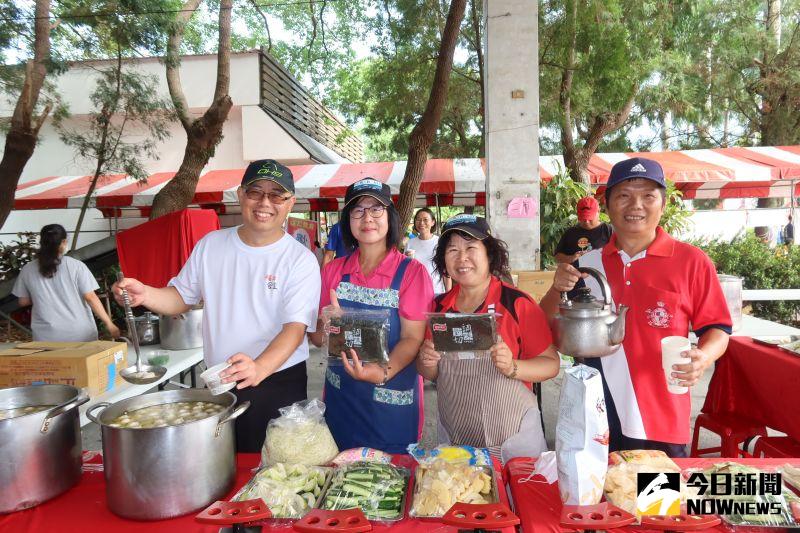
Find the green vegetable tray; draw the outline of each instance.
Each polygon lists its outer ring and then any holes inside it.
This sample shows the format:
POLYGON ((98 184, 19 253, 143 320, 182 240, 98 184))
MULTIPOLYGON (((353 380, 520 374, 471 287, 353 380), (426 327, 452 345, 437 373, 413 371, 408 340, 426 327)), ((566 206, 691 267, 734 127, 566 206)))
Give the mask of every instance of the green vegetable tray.
POLYGON ((351 508, 360 508, 368 520, 375 522, 395 523, 406 517, 407 498, 409 490, 410 470, 381 463, 357 462, 337 467, 323 489, 316 507, 320 509, 335 510, 351 508), (375 508, 374 494, 385 490, 375 508), (385 483, 395 483, 396 487, 385 487, 385 483), (362 479, 353 479, 354 474, 362 479), (380 478, 388 475, 392 478, 380 478))
POLYGON ((274 465, 270 467, 259 469, 248 482, 234 495, 231 501, 242 501, 262 497, 258 494, 260 482, 266 486, 261 490, 269 489, 273 483, 279 490, 272 493, 283 504, 271 505, 267 499, 261 498, 270 509, 273 514, 272 518, 260 521, 291 520, 300 519, 312 509, 320 506, 325 493, 325 489, 330 483, 334 470, 330 467, 294 465, 274 465), (321 483, 315 475, 310 473, 312 469, 316 472, 323 473, 324 477, 321 483), (304 500, 303 505, 299 504, 304 500))

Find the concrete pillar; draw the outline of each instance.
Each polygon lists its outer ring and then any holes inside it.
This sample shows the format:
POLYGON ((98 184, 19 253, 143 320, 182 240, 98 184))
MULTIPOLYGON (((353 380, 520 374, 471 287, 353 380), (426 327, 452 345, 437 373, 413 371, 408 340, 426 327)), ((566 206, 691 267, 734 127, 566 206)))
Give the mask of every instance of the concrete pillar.
POLYGON ((487 216, 495 234, 508 243, 512 270, 537 270, 540 264, 538 139, 539 113, 537 0, 484 0, 485 29, 486 159, 487 180, 486 184, 487 216), (526 205, 528 215, 535 211, 530 218, 513 218, 508 216, 508 208, 512 200, 526 205))

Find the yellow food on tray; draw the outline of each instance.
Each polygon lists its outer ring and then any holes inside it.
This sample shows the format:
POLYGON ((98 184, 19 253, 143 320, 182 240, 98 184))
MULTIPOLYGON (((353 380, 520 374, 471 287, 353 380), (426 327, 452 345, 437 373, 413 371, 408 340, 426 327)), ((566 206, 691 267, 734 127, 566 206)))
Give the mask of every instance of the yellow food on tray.
MULTIPOLYGON (((612 452, 609 457, 610 464, 606 476, 604 490, 607 501, 635 515, 636 511, 637 485, 637 473, 642 472, 649 473, 672 472, 680 472, 680 468, 663 452, 655 450, 632 450, 628 451, 612 452)), ((682 492, 685 496, 684 487, 682 487, 682 492)))
POLYGON ((410 512, 413 516, 430 517, 441 517, 457 502, 477 504, 491 503, 492 482, 484 467, 450 464, 443 460, 437 460, 431 465, 418 467, 415 476, 415 492, 412 507, 410 512))

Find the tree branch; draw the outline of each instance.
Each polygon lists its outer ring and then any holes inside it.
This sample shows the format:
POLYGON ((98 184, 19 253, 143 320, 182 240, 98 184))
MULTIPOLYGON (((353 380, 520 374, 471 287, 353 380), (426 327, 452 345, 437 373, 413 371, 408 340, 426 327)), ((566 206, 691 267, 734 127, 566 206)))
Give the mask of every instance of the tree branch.
MULTIPOLYGON (((180 48, 187 23, 197 9, 202 0, 186 0, 180 12, 177 13, 175 21, 168 38, 166 56, 166 77, 168 88, 177 116, 187 133, 193 121, 188 112, 188 104, 182 88, 179 69, 180 63, 180 48)), ((222 8, 219 15, 222 16, 222 8)))
POLYGON ((251 0, 252 5, 263 19, 265 28, 267 32, 268 42, 267 52, 271 54, 273 44, 272 43, 271 34, 268 19, 266 14, 261 8, 257 0, 251 0))
POLYGON ((214 98, 215 102, 229 95, 230 76, 231 34, 232 0, 221 0, 219 11, 219 37, 218 44, 217 77, 214 98))

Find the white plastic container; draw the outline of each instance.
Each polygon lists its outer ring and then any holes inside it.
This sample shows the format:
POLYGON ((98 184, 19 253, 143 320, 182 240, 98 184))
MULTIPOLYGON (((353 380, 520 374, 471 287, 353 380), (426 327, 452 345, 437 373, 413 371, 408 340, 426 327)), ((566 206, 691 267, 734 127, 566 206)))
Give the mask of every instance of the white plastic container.
POLYGON ((720 282, 731 316, 732 322, 732 330, 736 331, 741 328, 742 320, 742 313, 743 299, 742 295, 743 285, 743 279, 738 277, 722 274, 718 274, 718 278, 720 282))
POLYGON ((204 381, 210 391, 214 395, 219 395, 232 389, 236 386, 237 382, 223 383, 219 375, 223 371, 231 366, 231 365, 226 362, 212 366, 200 374, 200 378, 204 381))
POLYGON ((670 336, 661 339, 662 359, 662 366, 664 370, 669 392, 675 394, 685 394, 690 389, 679 385, 681 380, 672 376, 673 371, 672 366, 674 365, 691 363, 691 359, 683 356, 682 353, 691 350, 691 344, 689 339, 685 337, 675 336, 670 336))

